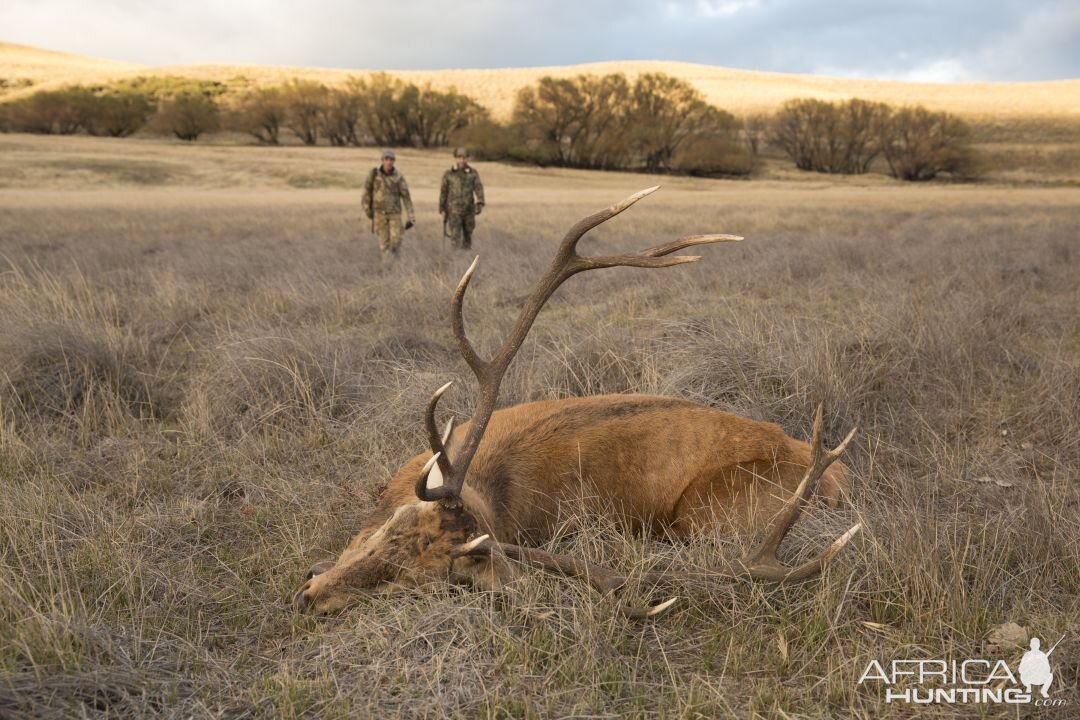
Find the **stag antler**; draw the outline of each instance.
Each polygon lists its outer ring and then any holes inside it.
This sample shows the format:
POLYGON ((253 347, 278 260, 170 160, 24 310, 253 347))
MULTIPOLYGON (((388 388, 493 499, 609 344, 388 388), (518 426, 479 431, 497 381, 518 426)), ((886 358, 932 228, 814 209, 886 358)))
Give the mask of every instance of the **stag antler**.
POLYGON ((510 334, 496 355, 488 361, 481 358, 466 335, 463 317, 464 296, 479 260, 475 259, 463 276, 454 293, 452 303, 452 327, 462 355, 476 377, 479 385, 479 398, 464 441, 451 460, 444 448, 450 433, 445 433, 446 440, 438 433, 435 412, 439 399, 449 386, 445 385, 435 392, 428 404, 425 415, 425 424, 434 458, 432 467, 422 472, 416 483, 416 494, 423 501, 458 502, 468 469, 477 450, 495 406, 502 379, 544 304, 565 280, 582 271, 622 266, 646 268, 660 268, 698 261, 700 256, 663 257, 682 249, 699 245, 742 240, 741 236, 718 234, 689 236, 630 255, 602 256, 582 256, 577 253, 577 243, 585 233, 620 213, 660 187, 654 186, 638 192, 617 203, 578 222, 566 234, 551 265, 532 290, 510 334))
MULTIPOLYGON (((698 572, 660 570, 644 573, 640 578, 650 584, 746 579, 780 583, 805 579, 822 571, 832 559, 861 529, 861 523, 854 525, 815 558, 794 567, 782 564, 776 555, 779 546, 811 497, 824 473, 843 453, 858 428, 853 428, 839 445, 831 451, 825 451, 822 442, 822 406, 819 405, 814 419, 811 461, 804 476, 794 494, 773 518, 761 543, 725 568, 698 572)), ((485 535, 462 546, 455 551, 455 556, 481 556, 499 552, 513 559, 533 564, 570 577, 585 577, 601 595, 613 593, 627 583, 628 577, 607 568, 565 555, 494 541, 485 535)), ((678 598, 672 598, 655 606, 640 608, 619 604, 618 608, 625 615, 632 618, 655 617, 672 606, 678 598)))

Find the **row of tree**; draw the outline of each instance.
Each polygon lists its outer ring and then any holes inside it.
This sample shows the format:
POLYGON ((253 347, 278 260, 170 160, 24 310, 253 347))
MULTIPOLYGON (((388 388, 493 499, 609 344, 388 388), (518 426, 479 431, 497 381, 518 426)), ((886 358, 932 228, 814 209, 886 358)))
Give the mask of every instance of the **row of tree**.
POLYGON ((659 73, 644 73, 631 82, 624 74, 562 78, 545 77, 518 91, 509 123, 496 123, 479 103, 453 89, 444 91, 409 83, 381 72, 331 88, 317 82, 296 80, 226 99, 224 84, 183 78, 145 78, 110 87, 74 87, 37 93, 0 106, 0 130, 59 134, 84 133, 125 138, 145 128, 189 141, 219 129, 247 133, 261 144, 280 145, 288 134, 305 144, 435 147, 452 143, 468 145, 480 158, 513 160, 570 167, 716 175, 746 175, 753 171, 767 147, 786 154, 799 169, 828 173, 859 174, 884 165, 892 176, 906 180, 928 180, 946 172, 956 178, 974 178, 980 166, 967 126, 955 116, 918 107, 900 109, 859 99, 831 103, 814 99, 791 100, 773 115, 753 115, 742 121, 706 102, 688 82, 659 73))
POLYGON ((933 112, 921 107, 894 108, 886 104, 857 99, 832 103, 814 99, 799 99, 787 102, 772 118, 764 120, 758 118, 748 124, 748 135, 759 135, 762 128, 766 129, 767 138, 791 158, 799 169, 828 173, 859 174, 868 172, 878 158, 883 157, 891 175, 900 179, 914 181, 929 180, 945 172, 962 179, 976 177, 982 163, 970 143, 970 129, 962 120, 944 112, 933 112))
POLYGON ((153 113, 155 107, 150 97, 143 93, 130 91, 96 92, 91 88, 73 87, 60 90, 38 92, 18 101, 5 104, 0 113, 0 129, 43 134, 72 134, 82 131, 95 135, 127 137, 141 129, 153 113))
POLYGON ((139 83, 117 88, 79 86, 49 91, 42 91, 0 107, 0 130, 49 134, 72 134, 80 132, 118 137, 127 137, 144 128, 190 141, 206 133, 224 130, 246 132, 263 144, 280 145, 285 131, 311 146, 323 139, 334 146, 379 144, 383 145, 428 147, 448 144, 450 135, 487 116, 487 111, 470 98, 453 90, 442 91, 401 81, 383 73, 366 79, 352 78, 342 87, 333 89, 312 81, 294 80, 280 86, 255 89, 231 101, 222 100, 223 87, 216 84, 188 86, 139 83))
MULTIPOLYGON (((754 160, 737 141, 740 124, 734 116, 707 103, 688 82, 660 73, 645 73, 631 83, 624 74, 582 75, 571 78, 545 77, 518 92, 502 152, 510 158, 571 167, 742 175, 753 170, 754 160)), ((477 141, 484 151, 483 137, 477 141)))
POLYGON ((367 78, 351 78, 340 88, 330 88, 316 82, 295 80, 281 86, 255 90, 242 98, 227 114, 227 127, 249 133, 262 144, 280 144, 282 130, 287 129, 305 144, 314 145, 322 138, 334 146, 378 145, 428 147, 447 145, 452 134, 488 117, 487 111, 472 99, 452 89, 440 92, 429 85, 420 86, 380 73, 367 78))
POLYGON ((632 84, 621 74, 556 79, 548 76, 518 92, 511 122, 503 127, 479 122, 464 134, 483 156, 573 167, 716 175, 744 175, 752 172, 767 147, 786 154, 799 169, 828 173, 861 174, 883 165, 893 177, 916 182, 947 174, 960 180, 977 177, 982 164, 971 144, 969 127, 956 116, 919 107, 894 108, 889 105, 857 99, 832 103, 814 99, 799 99, 786 102, 776 114, 750 116, 740 123, 731 114, 710 105, 687 82, 661 74, 642 74, 632 84))

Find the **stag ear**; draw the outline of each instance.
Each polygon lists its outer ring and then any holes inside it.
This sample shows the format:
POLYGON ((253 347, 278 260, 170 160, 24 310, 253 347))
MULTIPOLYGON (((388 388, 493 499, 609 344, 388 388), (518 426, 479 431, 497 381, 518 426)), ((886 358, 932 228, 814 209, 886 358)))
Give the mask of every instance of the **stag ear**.
MULTIPOLYGON (((446 482, 437 462, 432 466, 428 472, 425 486, 428 490, 443 486, 446 482)), ((444 448, 445 448, 451 437, 454 427, 454 418, 450 418, 442 434, 441 438, 444 448)), ((446 457, 449 461, 449 455, 447 452, 446 457)))
POLYGON ((307 579, 311 579, 311 578, 327 572, 335 567, 335 562, 320 562, 315 564, 310 568, 307 579))
POLYGON ((440 487, 444 485, 444 477, 437 463, 432 463, 431 469, 427 472, 425 487, 429 490, 440 487))

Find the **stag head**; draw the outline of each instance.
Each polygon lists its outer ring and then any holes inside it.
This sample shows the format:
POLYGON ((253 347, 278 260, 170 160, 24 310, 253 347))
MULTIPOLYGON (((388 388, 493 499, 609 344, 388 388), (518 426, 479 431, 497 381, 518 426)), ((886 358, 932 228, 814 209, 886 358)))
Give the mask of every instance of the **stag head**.
POLYGON ((466 541, 477 532, 477 523, 472 514, 461 504, 454 506, 445 503, 420 501, 401 505, 381 527, 357 534, 336 563, 321 563, 312 567, 309 579, 296 594, 294 601, 298 609, 326 613, 342 609, 365 595, 386 593, 446 581, 483 583, 483 578, 477 577, 484 566, 492 565, 484 559, 463 558, 455 563, 456 551, 466 546, 466 541))

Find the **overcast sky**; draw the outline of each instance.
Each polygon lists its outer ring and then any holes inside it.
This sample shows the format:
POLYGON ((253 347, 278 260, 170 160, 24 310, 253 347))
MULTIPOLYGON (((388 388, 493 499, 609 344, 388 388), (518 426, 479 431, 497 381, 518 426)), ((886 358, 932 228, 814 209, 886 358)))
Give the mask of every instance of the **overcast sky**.
POLYGON ((557 65, 609 60, 642 59, 676 60, 768 71, 945 82, 987 80, 1042 80, 1080 77, 1080 0, 622 0, 383 0, 259 1, 253 0, 0 0, 0 40, 147 64, 201 63, 216 62, 314 66, 356 69, 423 69, 557 65))

